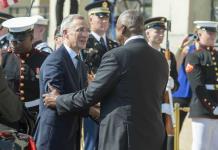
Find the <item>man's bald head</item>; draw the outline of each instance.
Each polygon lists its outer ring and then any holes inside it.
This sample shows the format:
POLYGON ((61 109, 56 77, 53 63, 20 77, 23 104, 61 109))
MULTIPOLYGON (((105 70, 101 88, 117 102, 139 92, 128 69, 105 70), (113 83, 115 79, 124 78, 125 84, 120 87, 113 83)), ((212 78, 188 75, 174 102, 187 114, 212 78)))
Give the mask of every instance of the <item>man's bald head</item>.
POLYGON ((122 43, 124 42, 123 40, 135 35, 143 35, 144 29, 144 18, 140 13, 140 12, 133 10, 126 10, 120 15, 117 21, 117 25, 116 27, 117 33, 117 37, 118 41, 122 43))

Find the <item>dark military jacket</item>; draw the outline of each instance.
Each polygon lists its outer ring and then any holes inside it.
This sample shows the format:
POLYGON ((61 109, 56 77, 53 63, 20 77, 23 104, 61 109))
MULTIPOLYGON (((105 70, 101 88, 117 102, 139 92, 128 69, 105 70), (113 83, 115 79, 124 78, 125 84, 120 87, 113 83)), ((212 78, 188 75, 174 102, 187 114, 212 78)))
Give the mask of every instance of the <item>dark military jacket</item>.
MULTIPOLYGON (((170 53, 170 76, 173 78, 174 82, 174 89, 173 87, 172 91, 176 91, 179 87, 178 77, 177 66, 176 60, 174 55, 171 51, 170 53)), ((166 49, 165 51, 165 49, 161 48, 161 50, 160 50, 162 54, 165 54, 166 49)))
MULTIPOLYGON (((9 87, 18 95, 20 100, 24 102, 29 102, 35 100, 39 98, 39 71, 42 64, 46 57, 47 57, 48 53, 43 52, 39 52, 38 50, 33 49, 31 52, 21 55, 16 54, 8 51, 9 52, 4 52, 2 55, 2 66, 5 73, 5 78, 7 79, 9 87)), ((33 132, 34 124, 38 111, 38 105, 34 106, 36 107, 24 108, 22 119, 17 122, 10 124, 12 123, 5 122, 3 123, 18 130, 19 132, 31 134, 33 132)))
POLYGON ((211 48, 207 48, 209 49, 200 50, 188 55, 185 62, 185 68, 187 75, 189 81, 191 86, 192 92, 193 93, 192 100, 190 106, 190 117, 207 117, 214 118, 214 117, 218 118, 218 116, 213 116, 213 111, 217 105, 218 101, 218 53, 215 49, 211 48))
POLYGON ((99 67, 101 60, 102 56, 108 51, 114 48, 119 46, 118 43, 108 38, 106 38, 107 44, 107 49, 105 49, 97 39, 91 34, 90 34, 87 42, 86 49, 81 51, 82 59, 84 60, 88 67, 88 70, 94 72, 92 73, 96 73, 98 67, 99 67))
POLYGON ((22 56, 19 56, 13 53, 9 52, 3 53, 2 56, 2 66, 4 70, 6 79, 7 79, 9 86, 20 98, 20 100, 25 101, 23 102, 34 100, 38 98, 39 98, 39 71, 42 64, 48 54, 44 52, 40 52, 36 50, 32 50, 31 52, 26 54, 22 56))

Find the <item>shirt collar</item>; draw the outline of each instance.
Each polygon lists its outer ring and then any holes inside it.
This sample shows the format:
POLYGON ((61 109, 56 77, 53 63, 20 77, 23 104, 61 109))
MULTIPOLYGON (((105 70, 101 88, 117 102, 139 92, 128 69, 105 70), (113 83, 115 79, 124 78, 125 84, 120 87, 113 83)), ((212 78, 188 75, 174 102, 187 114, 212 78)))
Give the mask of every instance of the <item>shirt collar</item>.
POLYGON ((96 33, 92 31, 91 32, 91 33, 97 40, 98 41, 100 42, 100 38, 103 37, 105 43, 107 43, 106 40, 106 34, 105 34, 102 36, 100 36, 96 33))
POLYGON ((132 36, 125 41, 124 45, 130 41, 130 40, 137 39, 144 39, 144 36, 140 35, 135 35, 137 36, 132 36))
POLYGON ((66 49, 72 60, 74 60, 74 59, 77 55, 77 53, 72 49, 65 44, 63 44, 66 49))

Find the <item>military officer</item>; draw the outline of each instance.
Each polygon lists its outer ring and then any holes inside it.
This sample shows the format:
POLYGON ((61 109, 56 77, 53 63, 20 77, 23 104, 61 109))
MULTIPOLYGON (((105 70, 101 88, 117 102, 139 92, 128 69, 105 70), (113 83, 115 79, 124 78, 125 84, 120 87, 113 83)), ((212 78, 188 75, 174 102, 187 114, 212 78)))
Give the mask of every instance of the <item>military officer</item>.
POLYGON ((216 39, 217 30, 218 22, 206 21, 197 21, 193 22, 196 24, 198 38, 200 46, 200 50, 199 50, 187 55, 185 63, 185 70, 189 81, 191 86, 192 94, 192 99, 190 105, 190 116, 192 119, 192 135, 193 137, 192 150, 217 150, 218 148, 217 138, 218 138, 218 104, 218 53, 214 47, 216 39))
POLYGON ((45 42, 46 38, 44 37, 46 37, 45 33, 46 33, 48 23, 48 19, 46 19, 43 17, 39 15, 34 15, 36 16, 31 16, 37 19, 37 21, 34 26, 34 32, 33 47, 38 50, 41 51, 47 52, 52 54, 53 50, 50 46, 49 47, 47 42, 45 42))
MULTIPOLYGON (((155 49, 159 51, 164 54, 166 53, 166 49, 162 48, 161 45, 163 41, 164 37, 164 34, 166 29, 166 25, 165 24, 167 19, 164 17, 153 17, 155 18, 150 18, 146 20, 145 21, 145 35, 149 45, 155 49)), ((177 78, 178 77, 178 73, 176 67, 176 60, 174 55, 170 50, 170 77, 169 79, 171 83, 171 87, 168 83, 168 86, 170 86, 172 90, 172 91, 176 91, 178 89, 179 85, 177 78)))
MULTIPOLYGON (((145 19, 144 25, 145 23, 145 37, 147 40, 149 45, 155 49, 156 50, 162 53, 166 58, 168 62, 169 66, 170 74, 167 85, 166 90, 166 92, 163 98, 162 110, 162 114, 166 130, 168 136, 165 141, 164 145, 164 149, 172 149, 173 147, 173 126, 171 121, 167 121, 166 117, 168 117, 172 120, 172 115, 173 109, 172 111, 170 106, 169 99, 172 98, 171 90, 173 92, 177 90, 179 86, 178 77, 177 67, 176 60, 174 55, 169 49, 165 49, 161 47, 164 38, 164 34, 167 28, 166 29, 166 25, 167 19, 164 17, 153 17, 155 18, 150 18, 146 20, 145 19)), ((171 106, 173 106, 173 104, 171 101, 171 106)))
POLYGON ((84 8, 88 11, 90 28, 91 32, 88 39, 86 48, 87 49, 82 51, 83 55, 85 53, 84 59, 88 66, 89 66, 89 70, 93 72, 95 74, 97 69, 99 66, 102 57, 104 53, 118 46, 118 43, 114 41, 107 37, 106 33, 107 33, 109 26, 110 9, 111 3, 107 1, 101 1, 103 0, 89 4, 84 8))
MULTIPOLYGON (((108 51, 118 46, 118 43, 108 38, 106 34, 109 28, 109 24, 110 10, 111 2, 101 0, 99 1, 88 4, 85 8, 88 13, 90 28, 91 32, 88 39, 86 47, 86 49, 81 51, 81 55, 83 60, 84 60, 88 67, 89 73, 94 74, 95 74, 100 64, 102 56, 108 51)), ((93 150, 97 148, 98 140, 98 124, 90 118, 85 118, 84 121, 85 146, 85 150, 93 150)), ((99 105, 95 107, 99 108, 99 105)))
MULTIPOLYGON (((8 28, 9 32, 7 37, 9 41, 9 46, 10 50, 2 54, 2 66, 6 75, 7 80, 10 88, 18 95, 20 100, 25 102, 25 106, 31 113, 24 112, 25 116, 29 115, 29 117, 25 117, 24 120, 32 119, 33 120, 37 113, 38 109, 39 87, 39 72, 41 65, 48 54, 48 53, 36 50, 32 47, 33 35, 33 31, 34 25, 37 20, 31 17, 16 17, 18 18, 13 18, 3 22, 1 26, 8 28)), ((27 124, 22 124, 20 128, 20 122, 19 125, 20 132, 26 132, 31 133, 31 128, 33 125, 32 123, 30 127, 23 127, 27 124)), ((31 120, 28 121, 31 122, 31 120)))

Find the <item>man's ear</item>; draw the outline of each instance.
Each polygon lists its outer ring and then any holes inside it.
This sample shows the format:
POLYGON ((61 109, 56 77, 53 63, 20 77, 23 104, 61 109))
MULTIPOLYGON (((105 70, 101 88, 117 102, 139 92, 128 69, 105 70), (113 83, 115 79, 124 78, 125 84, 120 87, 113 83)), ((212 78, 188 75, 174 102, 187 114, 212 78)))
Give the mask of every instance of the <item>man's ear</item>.
POLYGON ((127 27, 124 25, 122 25, 121 30, 122 35, 125 35, 127 31, 127 27))

